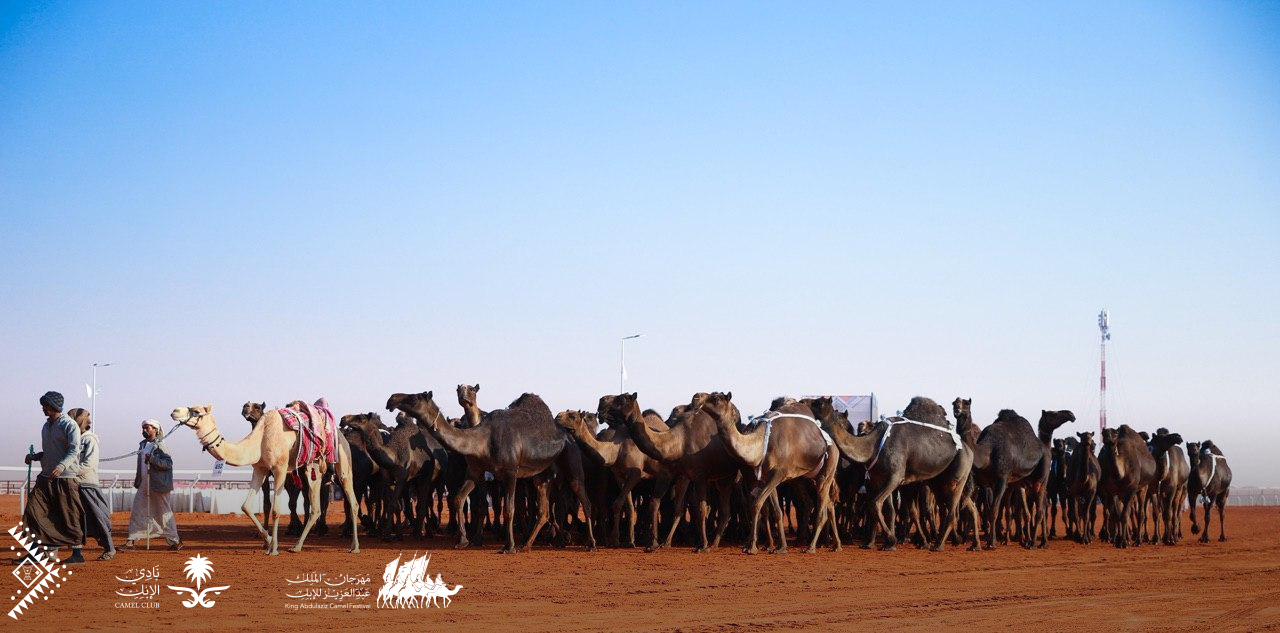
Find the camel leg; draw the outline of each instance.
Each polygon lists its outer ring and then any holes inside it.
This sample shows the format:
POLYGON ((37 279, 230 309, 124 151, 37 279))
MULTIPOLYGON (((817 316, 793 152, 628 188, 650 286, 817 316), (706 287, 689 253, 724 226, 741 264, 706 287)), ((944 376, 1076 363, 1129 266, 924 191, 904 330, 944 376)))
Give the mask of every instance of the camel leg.
POLYGON ((539 478, 534 484, 537 497, 537 504, 538 514, 535 522, 521 551, 530 549, 542 528, 547 523, 550 516, 549 489, 549 483, 545 476, 539 478))
POLYGON ((695 508, 695 527, 698 531, 699 541, 693 552, 700 553, 709 551, 709 543, 706 532, 706 521, 708 510, 708 505, 706 499, 709 485, 705 482, 696 482, 693 484, 694 490, 694 495, 693 504, 695 508))
MULTIPOLYGON (((820 482, 818 485, 818 502, 817 519, 807 553, 815 553, 817 544, 823 528, 827 525, 831 505, 830 488, 831 482, 820 482)), ((839 538, 834 532, 834 524, 833 524, 832 536, 837 550, 839 547, 839 538)))
POLYGON ((320 471, 320 465, 312 463, 307 465, 305 472, 305 484, 307 488, 307 519, 297 542, 294 547, 289 550, 293 553, 301 552, 306 538, 318 520, 321 510, 321 490, 323 486, 323 477, 320 471))
POLYGON ((955 529, 958 518, 960 505, 964 494, 968 472, 967 467, 956 479, 945 483, 942 490, 946 495, 939 493, 934 496, 939 500, 947 498, 945 522, 932 549, 934 551, 942 551, 949 534, 955 529))
MULTIPOLYGON (((1047 486, 1042 483, 1036 486, 1036 500, 1037 506, 1036 510, 1038 518, 1040 538, 1039 548, 1047 548, 1049 544, 1049 522, 1048 501, 1047 486)), ((1034 540, 1035 535, 1033 531, 1031 540, 1034 540)))
POLYGON ((342 487, 351 533, 351 544, 350 553, 359 553, 358 526, 359 502, 355 494, 353 486, 353 472, 350 448, 343 438, 339 437, 337 472, 336 476, 342 487))
MULTIPOLYGON (((241 509, 252 521, 264 541, 269 541, 269 536, 263 525, 252 510, 252 502, 257 495, 259 490, 265 487, 264 481, 268 475, 267 471, 254 467, 251 481, 249 489, 250 491, 243 504, 241 509)), ((269 520, 269 511, 264 516, 264 520, 269 520)), ((269 498, 269 495, 264 491, 263 498, 269 498)))
POLYGON ((457 527, 458 531, 458 541, 454 548, 464 548, 469 545, 466 522, 462 518, 462 509, 468 498, 471 492, 477 486, 477 481, 469 474, 468 478, 461 485, 456 493, 454 500, 454 505, 451 518, 457 527))
POLYGON ((663 543, 661 547, 670 547, 676 530, 684 515, 686 510, 687 492, 692 482, 686 477, 682 476, 676 481, 675 488, 675 494, 673 510, 673 519, 663 543))
POLYGON ((286 473, 283 466, 279 466, 273 473, 275 488, 273 494, 272 531, 268 539, 266 554, 273 556, 278 555, 278 542, 280 515, 280 496, 285 486, 286 473))
POLYGON ((297 534, 301 528, 302 522, 297 513, 297 506, 300 495, 301 489, 295 486, 290 483, 291 477, 286 475, 285 491, 288 496, 288 506, 290 518, 286 531, 287 535, 297 534))
POLYGON ((504 507, 502 509, 502 517, 506 527, 507 539, 507 545, 498 552, 508 554, 515 553, 514 524, 515 507, 516 485, 518 480, 513 474, 507 478, 507 482, 504 507))
POLYGON ((998 530, 997 524, 1007 490, 1007 484, 1005 475, 1001 475, 999 479, 995 484, 991 499, 991 503, 987 510, 989 518, 988 520, 987 549, 995 549, 996 534, 998 530))
POLYGON ((571 444, 568 450, 562 451, 559 461, 561 472, 569 474, 569 486, 581 505, 587 531, 587 551, 595 551, 597 546, 593 530, 593 523, 590 519, 592 514, 592 505, 584 485, 585 477, 582 460, 582 455, 575 445, 571 444))
POLYGON ((638 472, 628 472, 625 479, 619 481, 620 489, 612 504, 611 511, 613 522, 611 528, 610 543, 614 546, 620 545, 620 529, 624 504, 630 513, 630 546, 634 548, 635 505, 632 496, 632 491, 639 482, 641 477, 638 472))
POLYGON ((896 513, 890 508, 887 520, 883 510, 884 506, 898 487, 903 477, 901 473, 893 472, 886 483, 872 500, 872 505, 875 511, 878 526, 885 532, 885 542, 883 548, 886 552, 896 550, 897 539, 895 529, 896 513))
POLYGON ((719 503, 717 526, 715 535, 710 545, 711 548, 718 548, 730 522, 731 495, 734 482, 727 479, 722 479, 716 483, 719 503))
POLYGON ((973 499, 968 495, 964 495, 963 501, 966 508, 970 512, 972 522, 971 531, 971 545, 968 551, 976 551, 980 549, 979 528, 981 521, 978 509, 973 499))
MULTIPOLYGON (((766 503, 769 503, 777 488, 782 482, 784 475, 782 471, 775 470, 769 473, 768 479, 758 488, 754 492, 751 507, 752 518, 748 544, 744 551, 748 554, 754 554, 758 552, 758 536, 760 515, 766 503)), ((785 538, 783 538, 782 543, 778 548, 777 553, 785 552, 785 538)))
POLYGON ((1218 510, 1220 531, 1219 542, 1224 542, 1228 539, 1225 535, 1225 515, 1226 493, 1224 493, 1217 496, 1216 505, 1218 510))
POLYGON ((650 528, 649 533, 650 543, 645 549, 646 552, 651 552, 658 548, 659 523, 661 502, 670 488, 672 482, 669 477, 662 476, 655 480, 652 495, 649 500, 650 520, 650 528))

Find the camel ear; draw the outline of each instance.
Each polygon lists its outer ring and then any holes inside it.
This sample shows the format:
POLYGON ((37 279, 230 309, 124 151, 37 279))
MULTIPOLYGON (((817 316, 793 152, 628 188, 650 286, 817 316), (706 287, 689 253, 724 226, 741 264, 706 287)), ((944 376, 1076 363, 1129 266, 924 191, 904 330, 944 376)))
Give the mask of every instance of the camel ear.
POLYGON ((478 383, 473 386, 473 391, 478 392, 480 389, 480 384, 478 383))
POLYGON ((638 400, 638 392, 633 392, 630 394, 630 398, 634 400, 638 400))
POLYGON ((429 391, 425 393, 425 398, 428 399, 433 399, 433 391, 429 391))
POLYGON ((732 399, 732 392, 730 391, 725 394, 726 401, 731 401, 732 399))

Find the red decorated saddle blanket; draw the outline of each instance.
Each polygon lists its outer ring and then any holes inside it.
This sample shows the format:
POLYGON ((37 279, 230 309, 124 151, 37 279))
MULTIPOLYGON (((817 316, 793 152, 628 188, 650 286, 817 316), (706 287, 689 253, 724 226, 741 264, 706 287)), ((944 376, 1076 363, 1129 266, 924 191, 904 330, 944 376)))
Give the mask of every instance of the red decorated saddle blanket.
POLYGON ((323 458, 328 464, 336 463, 336 435, 337 431, 334 416, 324 398, 320 398, 313 405, 297 401, 288 407, 277 410, 287 428, 298 432, 299 444, 295 468, 299 468, 323 458))

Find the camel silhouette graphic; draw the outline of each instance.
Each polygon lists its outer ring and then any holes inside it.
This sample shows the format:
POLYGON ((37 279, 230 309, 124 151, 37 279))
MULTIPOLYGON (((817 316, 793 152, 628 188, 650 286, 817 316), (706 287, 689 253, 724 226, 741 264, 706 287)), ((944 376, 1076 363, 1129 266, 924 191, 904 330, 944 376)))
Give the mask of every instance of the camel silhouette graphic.
POLYGON ((435 606, 446 609, 451 603, 452 597, 462 589, 462 585, 456 585, 450 588, 442 581, 439 573, 433 581, 426 574, 431 555, 417 556, 415 551, 415 556, 401 563, 402 554, 386 566, 383 576, 384 583, 378 593, 377 604, 378 608, 417 608, 435 606))

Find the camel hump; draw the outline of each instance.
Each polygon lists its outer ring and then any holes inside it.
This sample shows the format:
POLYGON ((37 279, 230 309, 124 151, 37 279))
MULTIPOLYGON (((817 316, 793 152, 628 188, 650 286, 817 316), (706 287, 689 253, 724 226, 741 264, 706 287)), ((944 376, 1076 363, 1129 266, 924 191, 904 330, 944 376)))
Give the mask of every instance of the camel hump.
POLYGON ((1026 422, 1025 418, 1017 414, 1015 410, 1007 409, 1003 409, 998 413, 996 422, 1015 422, 1019 421, 1026 422))
POLYGON ((950 426, 947 418, 945 409, 930 398, 919 396, 915 396, 911 400, 902 415, 908 419, 925 422, 941 426, 950 426))
POLYGON ((549 409, 545 402, 536 394, 526 392, 522 394, 511 403, 507 408, 510 409, 535 408, 539 407, 549 409))

